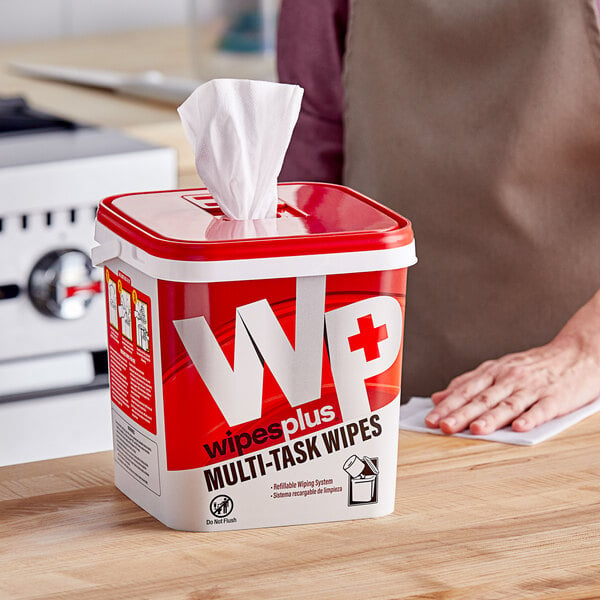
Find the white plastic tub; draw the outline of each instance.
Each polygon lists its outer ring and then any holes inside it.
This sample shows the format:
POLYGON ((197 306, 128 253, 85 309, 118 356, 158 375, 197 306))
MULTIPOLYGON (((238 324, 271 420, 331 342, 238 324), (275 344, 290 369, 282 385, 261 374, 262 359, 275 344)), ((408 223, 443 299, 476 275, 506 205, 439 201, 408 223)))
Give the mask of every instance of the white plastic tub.
POLYGON ((103 265, 105 275, 116 485, 130 498, 171 528, 210 531, 373 517, 390 513, 394 509, 402 341, 407 267, 416 262, 411 223, 373 201, 344 187, 318 184, 280 184, 277 219, 240 222, 225 219, 205 189, 124 195, 105 199, 98 210, 94 263, 103 265), (368 481, 354 482, 343 466, 355 454, 378 466, 368 481), (359 502, 351 502, 352 485, 360 487, 359 502))

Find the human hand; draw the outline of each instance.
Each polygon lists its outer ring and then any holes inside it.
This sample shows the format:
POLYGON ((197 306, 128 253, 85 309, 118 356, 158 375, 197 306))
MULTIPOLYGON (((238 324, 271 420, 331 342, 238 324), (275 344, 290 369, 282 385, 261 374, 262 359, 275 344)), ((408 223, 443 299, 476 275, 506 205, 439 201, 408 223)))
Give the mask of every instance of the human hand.
POLYGON ((511 423, 513 430, 521 432, 527 431, 545 422, 573 411, 593 401, 600 396, 600 291, 569 322, 556 338, 546 345, 485 362, 477 368, 454 379, 445 390, 434 393, 432 397, 435 407, 425 418, 426 426, 439 429, 448 434, 456 433, 468 428, 475 435, 488 434, 511 423))

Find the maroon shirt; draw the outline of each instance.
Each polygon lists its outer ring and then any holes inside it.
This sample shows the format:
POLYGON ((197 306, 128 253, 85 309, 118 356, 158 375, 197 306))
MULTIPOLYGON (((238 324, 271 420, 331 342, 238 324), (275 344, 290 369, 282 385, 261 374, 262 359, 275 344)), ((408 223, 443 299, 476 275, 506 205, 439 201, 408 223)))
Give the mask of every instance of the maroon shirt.
POLYGON ((279 181, 312 181, 341 183, 343 162, 343 99, 342 74, 349 6, 348 0, 282 0, 278 30, 277 51, 279 82, 301 85, 305 91, 300 115, 279 177, 279 181))

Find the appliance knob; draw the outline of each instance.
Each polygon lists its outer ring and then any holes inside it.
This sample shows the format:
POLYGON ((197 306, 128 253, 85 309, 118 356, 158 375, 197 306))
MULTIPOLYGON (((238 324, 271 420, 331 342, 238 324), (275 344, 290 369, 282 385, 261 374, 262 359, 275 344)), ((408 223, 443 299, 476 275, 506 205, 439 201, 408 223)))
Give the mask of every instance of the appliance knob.
POLYGON ((66 249, 47 253, 35 265, 30 276, 28 288, 30 298, 36 308, 45 315, 63 319, 77 319, 84 316, 94 296, 102 291, 101 282, 95 275, 95 270, 88 255, 78 250, 72 249, 66 249))

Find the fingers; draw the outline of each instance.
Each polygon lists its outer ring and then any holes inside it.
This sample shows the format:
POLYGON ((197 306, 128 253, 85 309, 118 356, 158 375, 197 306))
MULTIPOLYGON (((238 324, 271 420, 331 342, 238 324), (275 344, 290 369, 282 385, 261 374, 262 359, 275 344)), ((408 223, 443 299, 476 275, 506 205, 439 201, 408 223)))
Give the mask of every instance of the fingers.
POLYGON ((481 415, 498 402, 500 398, 505 396, 506 392, 498 387, 490 387, 486 391, 471 398, 464 394, 458 393, 453 394, 437 406, 436 414, 439 418, 438 424, 444 433, 455 433, 461 431, 467 427, 470 422, 481 415))
MULTIPOLYGON (((489 371, 486 362, 476 370, 462 375, 454 379, 445 390, 432 394, 432 401, 436 406, 426 417, 425 421, 427 426, 434 428, 439 427, 442 420, 455 411, 469 404, 474 398, 494 384, 494 377, 489 371)), ((452 423, 447 426, 452 427, 452 423)))
POLYGON ((537 401, 536 395, 523 390, 515 390, 510 386, 498 384, 492 386, 469 400, 458 408, 454 408, 453 403, 441 403, 436 409, 436 415, 440 415, 439 426, 444 433, 451 434, 470 428, 471 432, 477 435, 484 435, 492 432, 510 423, 537 401))
POLYGON ((426 424, 430 427, 438 427, 446 434, 458 433, 468 428, 474 435, 487 435, 515 421, 513 428, 517 431, 526 431, 556 416, 553 405, 544 403, 539 407, 532 411, 532 409, 539 401, 538 395, 525 389, 514 389, 510 386, 497 384, 470 398, 465 395, 459 394, 450 395, 426 416, 426 424))
POLYGON ((526 411, 518 418, 513 421, 512 426, 513 430, 519 432, 525 432, 530 430, 559 416, 565 412, 560 410, 560 400, 554 396, 548 396, 538 400, 530 409, 526 411))
MULTIPOLYGON (((449 410, 448 415, 439 421, 439 427, 443 432, 448 434, 457 433, 468 428, 475 435, 487 435, 510 424, 515 432, 526 432, 538 426, 570 412, 595 400, 595 395, 580 397, 577 401, 568 403, 564 402, 564 393, 547 395, 540 397, 539 393, 526 389, 518 389, 504 395, 502 386, 495 386, 472 399, 455 410, 449 410)), ((435 410, 446 407, 438 405, 435 410)))
POLYGON ((467 398, 471 398, 493 384, 494 378, 490 371, 492 367, 492 360, 484 363, 474 370, 463 374, 453 379, 445 390, 437 392, 432 395, 432 402, 436 405, 453 393, 457 392, 467 398))
POLYGON ((476 435, 487 435, 514 422, 516 418, 529 408, 539 401, 537 395, 522 389, 514 391, 510 396, 503 399, 493 408, 483 413, 469 424, 470 432, 476 435))
POLYGON ((469 427, 472 422, 485 418, 489 419, 493 408, 501 402, 506 401, 512 390, 501 385, 494 385, 475 397, 461 408, 452 412, 451 414, 440 421, 440 427, 444 433, 455 433, 463 430, 469 427))

